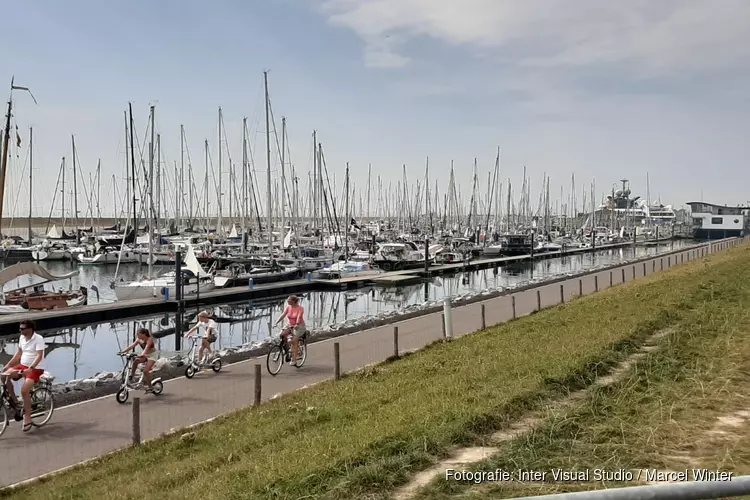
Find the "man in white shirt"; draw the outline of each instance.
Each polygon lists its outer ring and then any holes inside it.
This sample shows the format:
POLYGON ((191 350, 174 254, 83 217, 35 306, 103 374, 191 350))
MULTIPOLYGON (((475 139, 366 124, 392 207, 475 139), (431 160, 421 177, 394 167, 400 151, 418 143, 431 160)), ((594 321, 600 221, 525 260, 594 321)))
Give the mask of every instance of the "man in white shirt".
POLYGON ((35 332, 35 323, 31 320, 23 320, 20 325, 19 349, 13 357, 4 368, 3 375, 9 375, 5 385, 11 399, 18 408, 18 401, 11 380, 17 380, 26 377, 21 391, 23 400, 24 416, 23 432, 27 432, 32 428, 31 417, 31 391, 34 385, 39 382, 40 378, 44 373, 43 363, 46 345, 43 337, 35 332))

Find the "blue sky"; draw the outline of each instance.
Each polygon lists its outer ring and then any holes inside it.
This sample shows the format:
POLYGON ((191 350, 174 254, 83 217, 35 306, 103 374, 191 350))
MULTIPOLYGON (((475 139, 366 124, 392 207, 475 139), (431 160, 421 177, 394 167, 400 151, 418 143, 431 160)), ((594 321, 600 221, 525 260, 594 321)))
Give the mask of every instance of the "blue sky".
MULTIPOLYGON (((262 71, 267 69, 275 116, 287 116, 293 161, 302 178, 311 167, 311 131, 317 128, 329 165, 339 181, 349 160, 354 183, 364 187, 369 162, 375 173, 395 183, 405 163, 411 179, 421 178, 428 155, 432 174, 446 190, 450 161, 454 159, 464 192, 468 192, 472 159, 477 156, 482 182, 493 165, 497 146, 502 147, 501 174, 519 187, 523 165, 527 165, 535 192, 547 171, 553 198, 563 185, 567 196, 572 172, 576 175, 579 203, 584 189, 595 178, 600 193, 623 177, 631 179, 634 192, 645 197, 646 172, 650 174, 652 197, 677 206, 694 199, 733 204, 747 202, 750 108, 750 3, 744 0, 676 0, 615 2, 544 0, 400 0, 148 1, 41 0, 11 3, 5 13, 13 20, 0 43, 3 55, 0 84, 15 74, 16 83, 31 88, 40 105, 17 93, 15 118, 26 145, 29 125, 35 127, 35 213, 47 215, 62 155, 70 158, 70 134, 74 134, 85 180, 102 161, 102 210, 111 210, 111 177, 123 172, 123 112, 132 101, 139 134, 143 134, 150 102, 156 105, 157 129, 168 166, 179 159, 179 125, 184 123, 197 176, 203 171, 202 141, 207 137, 216 163, 217 107, 222 106, 232 160, 240 162, 241 117, 248 116, 258 169, 264 170, 262 71)), ((24 149, 11 164, 11 198, 16 197, 25 158, 24 149)), ((24 193, 15 204, 18 214, 27 212, 24 193)))

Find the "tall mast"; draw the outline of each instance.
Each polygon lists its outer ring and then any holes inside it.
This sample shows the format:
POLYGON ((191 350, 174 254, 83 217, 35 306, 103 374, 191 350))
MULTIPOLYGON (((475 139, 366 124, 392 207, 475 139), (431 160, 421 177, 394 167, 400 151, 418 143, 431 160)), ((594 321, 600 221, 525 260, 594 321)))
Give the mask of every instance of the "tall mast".
MULTIPOLYGON (((7 164, 8 153, 10 138, 10 127, 12 107, 12 96, 8 101, 6 120, 4 134, 3 147, 0 174, 0 238, 2 235, 2 218, 4 202, 5 180, 6 180, 7 164)), ((11 85, 11 92, 13 88, 13 79, 11 85)))
POLYGON ((180 228, 180 218, 185 215, 182 212, 184 200, 184 127, 181 123, 180 128, 180 146, 181 152, 180 156, 179 179, 179 186, 176 192, 177 196, 176 218, 178 229, 180 228))
POLYGON ((137 198, 135 179, 135 170, 134 139, 134 124, 132 110, 132 103, 129 103, 130 141, 131 174, 132 192, 132 202, 133 224, 133 229, 135 235, 137 236, 138 228, 138 222, 136 206, 137 198))
POLYGON ((74 222, 75 226, 74 228, 76 235, 76 240, 77 244, 80 244, 79 222, 78 217, 77 192, 77 171, 76 167, 77 163, 76 160, 77 154, 75 144, 74 136, 71 134, 72 148, 73 178, 74 194, 74 222))
POLYGON ((286 196, 285 166, 286 133, 286 118, 282 117, 281 151, 281 201, 280 218, 282 246, 285 238, 285 226, 286 196))
POLYGON ((12 111, 12 90, 22 90, 28 92, 36 104, 36 100, 31 92, 28 88, 14 85, 14 78, 11 78, 11 84, 10 95, 8 102, 3 144, 2 157, 0 160, 0 236, 2 236, 2 221, 4 202, 5 183, 6 179, 7 169, 8 152, 10 139, 10 127, 12 111))
POLYGON ((315 229, 318 222, 318 191, 319 187, 318 178, 318 165, 317 142, 317 134, 315 130, 313 132, 313 167, 312 190, 312 212, 313 222, 312 220, 311 228, 315 229))
MULTIPOLYGON (((130 179, 129 166, 128 149, 129 145, 128 126, 128 115, 127 111, 124 111, 125 133, 125 149, 124 153, 125 159, 125 175, 126 191, 124 207, 124 211, 126 214, 128 210, 127 208, 129 203, 130 197, 130 179)), ((128 218, 126 215, 125 217, 127 220, 128 218)))
MULTIPOLYGON (((97 203, 97 224, 98 228, 101 228, 101 218, 100 201, 101 173, 101 161, 99 158, 97 166, 97 172, 96 176, 97 178, 97 193, 96 197, 97 203)), ((117 196, 115 196, 115 200, 117 200, 117 196)))
POLYGON ((272 224, 271 201, 272 184, 271 179, 271 156, 270 133, 269 98, 268 91, 267 72, 264 71, 264 83, 265 105, 266 124, 267 166, 267 215, 268 237, 268 248, 271 260, 273 257, 273 235, 271 226, 272 224))
POLYGON ((67 219, 66 215, 65 206, 65 180, 66 164, 66 160, 64 156, 62 159, 62 167, 61 165, 62 170, 61 189, 61 202, 62 224, 62 229, 64 233, 66 220, 67 219))
POLYGON ((149 142, 149 166, 148 181, 147 185, 148 191, 149 213, 151 214, 148 230, 148 253, 149 257, 148 268, 148 277, 152 279, 153 263, 152 255, 153 253, 153 241, 154 227, 156 224, 154 207, 153 192, 154 160, 154 143, 155 139, 154 120, 154 105, 150 106, 150 133, 151 139, 149 142))
POLYGON ((223 232, 222 210, 223 206, 222 199, 223 195, 222 190, 222 111, 220 106, 218 109, 218 144, 217 149, 218 153, 218 213, 217 234, 221 235, 223 232))
POLYGON ((161 241, 161 218, 162 190, 161 157, 160 138, 160 134, 156 134, 156 166, 155 164, 156 171, 156 206, 155 221, 156 219, 155 227, 157 234, 158 241, 161 241))
POLYGON ((345 212, 345 222, 344 226, 345 236, 345 261, 348 261, 349 256, 348 249, 348 235, 351 218, 349 210, 350 209, 349 198, 349 161, 346 164, 346 171, 345 184, 346 190, 345 201, 346 205, 345 212))
POLYGON ((248 198, 247 194, 248 188, 248 184, 247 165, 248 161, 247 148, 247 139, 246 126, 247 118, 243 116, 242 147, 242 191, 243 195, 242 204, 243 202, 241 221, 243 233, 247 232, 246 227, 246 217, 248 213, 248 198))
POLYGON ((30 245, 32 241, 32 213, 33 179, 33 127, 29 127, 29 200, 28 223, 28 241, 30 245))
POLYGON ((206 230, 208 232, 210 228, 209 225, 209 214, 208 207, 209 199, 208 195, 209 185, 209 148, 208 141, 209 140, 205 139, 204 147, 205 155, 205 167, 204 194, 204 207, 206 230))

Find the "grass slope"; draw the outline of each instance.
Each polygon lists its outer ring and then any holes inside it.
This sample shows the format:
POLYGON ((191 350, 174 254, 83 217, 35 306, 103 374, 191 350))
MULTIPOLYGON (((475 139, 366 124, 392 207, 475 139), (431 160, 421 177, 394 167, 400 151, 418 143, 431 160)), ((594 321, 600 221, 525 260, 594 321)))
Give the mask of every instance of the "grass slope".
POLYGON ((278 399, 262 406, 260 410, 246 409, 197 430, 192 443, 169 437, 104 459, 93 464, 5 495, 19 498, 68 499, 186 498, 197 495, 215 498, 330 498, 387 498, 394 488, 447 452, 455 444, 472 443, 538 404, 548 395, 584 385, 633 349, 635 344, 650 334, 693 314, 688 308, 706 294, 704 282, 712 276, 731 281, 750 259, 736 250, 585 298, 444 344, 439 344, 398 361, 367 370, 337 382, 326 383, 278 399))
MULTIPOLYGON (((612 386, 592 389, 576 406, 550 412, 547 418, 532 432, 506 444, 496 456, 472 467, 475 471, 496 469, 548 471, 555 469, 582 471, 595 469, 643 471, 628 486, 646 484, 646 470, 677 471, 704 469, 730 471, 738 475, 750 474, 750 312, 750 247, 740 247, 723 256, 710 258, 719 262, 709 268, 711 274, 699 273, 694 284, 700 289, 689 310, 684 310, 672 333, 660 340, 658 349, 637 362, 626 376, 612 386)), ((436 480, 418 495, 418 499, 443 500, 451 498, 505 498, 623 486, 624 482, 555 483, 549 476, 546 485, 511 482, 476 485, 436 480)))

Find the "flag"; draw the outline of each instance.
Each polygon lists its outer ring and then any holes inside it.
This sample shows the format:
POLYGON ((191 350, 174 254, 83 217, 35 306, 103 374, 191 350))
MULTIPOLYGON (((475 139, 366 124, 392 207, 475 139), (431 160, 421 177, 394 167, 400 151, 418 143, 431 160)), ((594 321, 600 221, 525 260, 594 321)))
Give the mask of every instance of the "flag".
POLYGON ((19 135, 18 130, 16 130, 17 140, 17 147, 21 147, 22 141, 20 134, 19 135))

